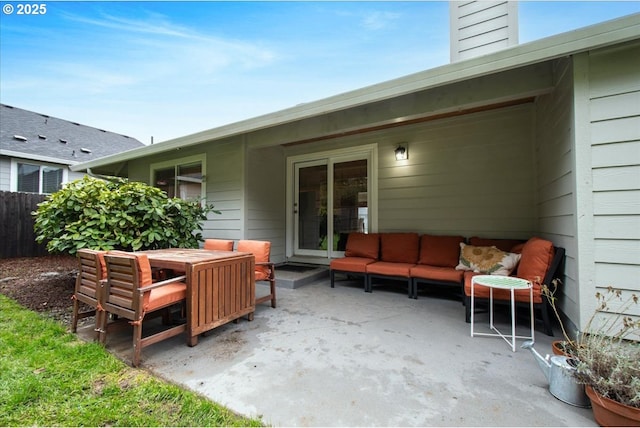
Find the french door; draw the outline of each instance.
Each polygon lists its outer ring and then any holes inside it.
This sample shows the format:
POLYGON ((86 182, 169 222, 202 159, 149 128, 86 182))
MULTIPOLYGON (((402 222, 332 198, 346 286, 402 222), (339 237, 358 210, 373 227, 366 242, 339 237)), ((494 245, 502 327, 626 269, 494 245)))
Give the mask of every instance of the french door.
POLYGON ((370 209, 369 196, 371 159, 367 153, 346 155, 338 155, 294 162, 293 167, 294 171, 293 210, 293 255, 329 258, 334 257, 344 251, 348 232, 368 232, 370 227, 370 209))

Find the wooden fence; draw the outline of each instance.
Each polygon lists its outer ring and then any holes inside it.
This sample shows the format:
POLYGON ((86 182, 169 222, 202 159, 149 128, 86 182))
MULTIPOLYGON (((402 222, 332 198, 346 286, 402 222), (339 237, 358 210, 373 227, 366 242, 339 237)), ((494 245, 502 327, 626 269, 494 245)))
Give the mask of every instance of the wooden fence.
POLYGON ((37 204, 45 200, 48 195, 2 191, 0 194, 0 258, 34 257, 48 254, 45 243, 39 244, 35 241, 34 222, 31 212, 37 210, 37 204))

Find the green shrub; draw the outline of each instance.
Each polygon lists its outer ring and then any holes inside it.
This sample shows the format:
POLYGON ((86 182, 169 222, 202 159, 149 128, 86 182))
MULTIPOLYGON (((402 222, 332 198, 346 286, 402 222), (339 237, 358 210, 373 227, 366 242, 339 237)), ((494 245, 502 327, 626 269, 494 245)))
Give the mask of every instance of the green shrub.
POLYGON ((41 243, 47 241, 47 248, 50 253, 64 253, 75 254, 78 249, 87 248, 106 250, 117 249, 131 251, 174 247, 189 248, 196 248, 203 239, 200 232, 209 212, 218 213, 211 205, 203 205, 198 201, 187 201, 176 198, 170 198, 160 189, 141 183, 118 178, 108 181, 86 176, 68 184, 38 205, 38 209, 34 212, 35 222, 36 240, 41 243))

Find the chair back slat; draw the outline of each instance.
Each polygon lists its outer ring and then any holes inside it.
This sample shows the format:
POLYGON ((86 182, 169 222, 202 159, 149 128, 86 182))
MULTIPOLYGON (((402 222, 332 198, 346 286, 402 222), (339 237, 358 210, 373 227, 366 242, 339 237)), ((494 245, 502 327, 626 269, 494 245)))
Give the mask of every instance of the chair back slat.
POLYGON ((76 289, 76 293, 86 296, 92 299, 98 299, 98 290, 100 286, 100 281, 104 278, 105 270, 101 252, 97 251, 83 249, 78 251, 77 255, 79 260, 79 265, 80 271, 77 278, 76 289))
POLYGON ((135 257, 130 257, 122 255, 105 255, 107 270, 106 303, 123 309, 134 310, 136 306, 136 301, 138 294, 136 291, 139 286, 137 261, 135 257))
POLYGON ((90 316, 95 316, 96 333, 101 325, 102 313, 97 309, 100 307, 103 297, 102 281, 106 276, 106 267, 104 261, 104 252, 90 249, 79 249, 77 255, 79 266, 79 272, 76 278, 74 293, 71 327, 72 331, 76 333, 79 320, 90 316), (81 303, 91 308, 89 309, 81 308, 81 303))

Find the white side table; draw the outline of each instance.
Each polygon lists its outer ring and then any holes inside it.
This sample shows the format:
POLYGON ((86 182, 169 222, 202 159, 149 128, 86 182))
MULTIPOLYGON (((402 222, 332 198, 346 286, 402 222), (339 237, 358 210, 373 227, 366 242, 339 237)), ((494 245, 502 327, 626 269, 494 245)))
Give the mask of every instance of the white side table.
POLYGON ((516 339, 525 339, 535 341, 534 336, 534 326, 533 289, 531 282, 520 278, 494 275, 477 275, 472 277, 471 286, 471 336, 495 336, 502 337, 512 347, 512 351, 516 353, 516 348, 515 343, 516 339), (510 291, 511 315, 511 340, 497 329, 494 325, 493 318, 493 289, 505 289, 510 291), (488 287, 490 294, 489 302, 490 324, 490 329, 496 333, 479 333, 474 331, 474 318, 475 304, 474 300, 475 296, 474 289, 476 284, 488 287), (530 318, 531 322, 530 331, 530 336, 516 336, 515 331, 515 291, 529 289, 530 305, 530 318))

